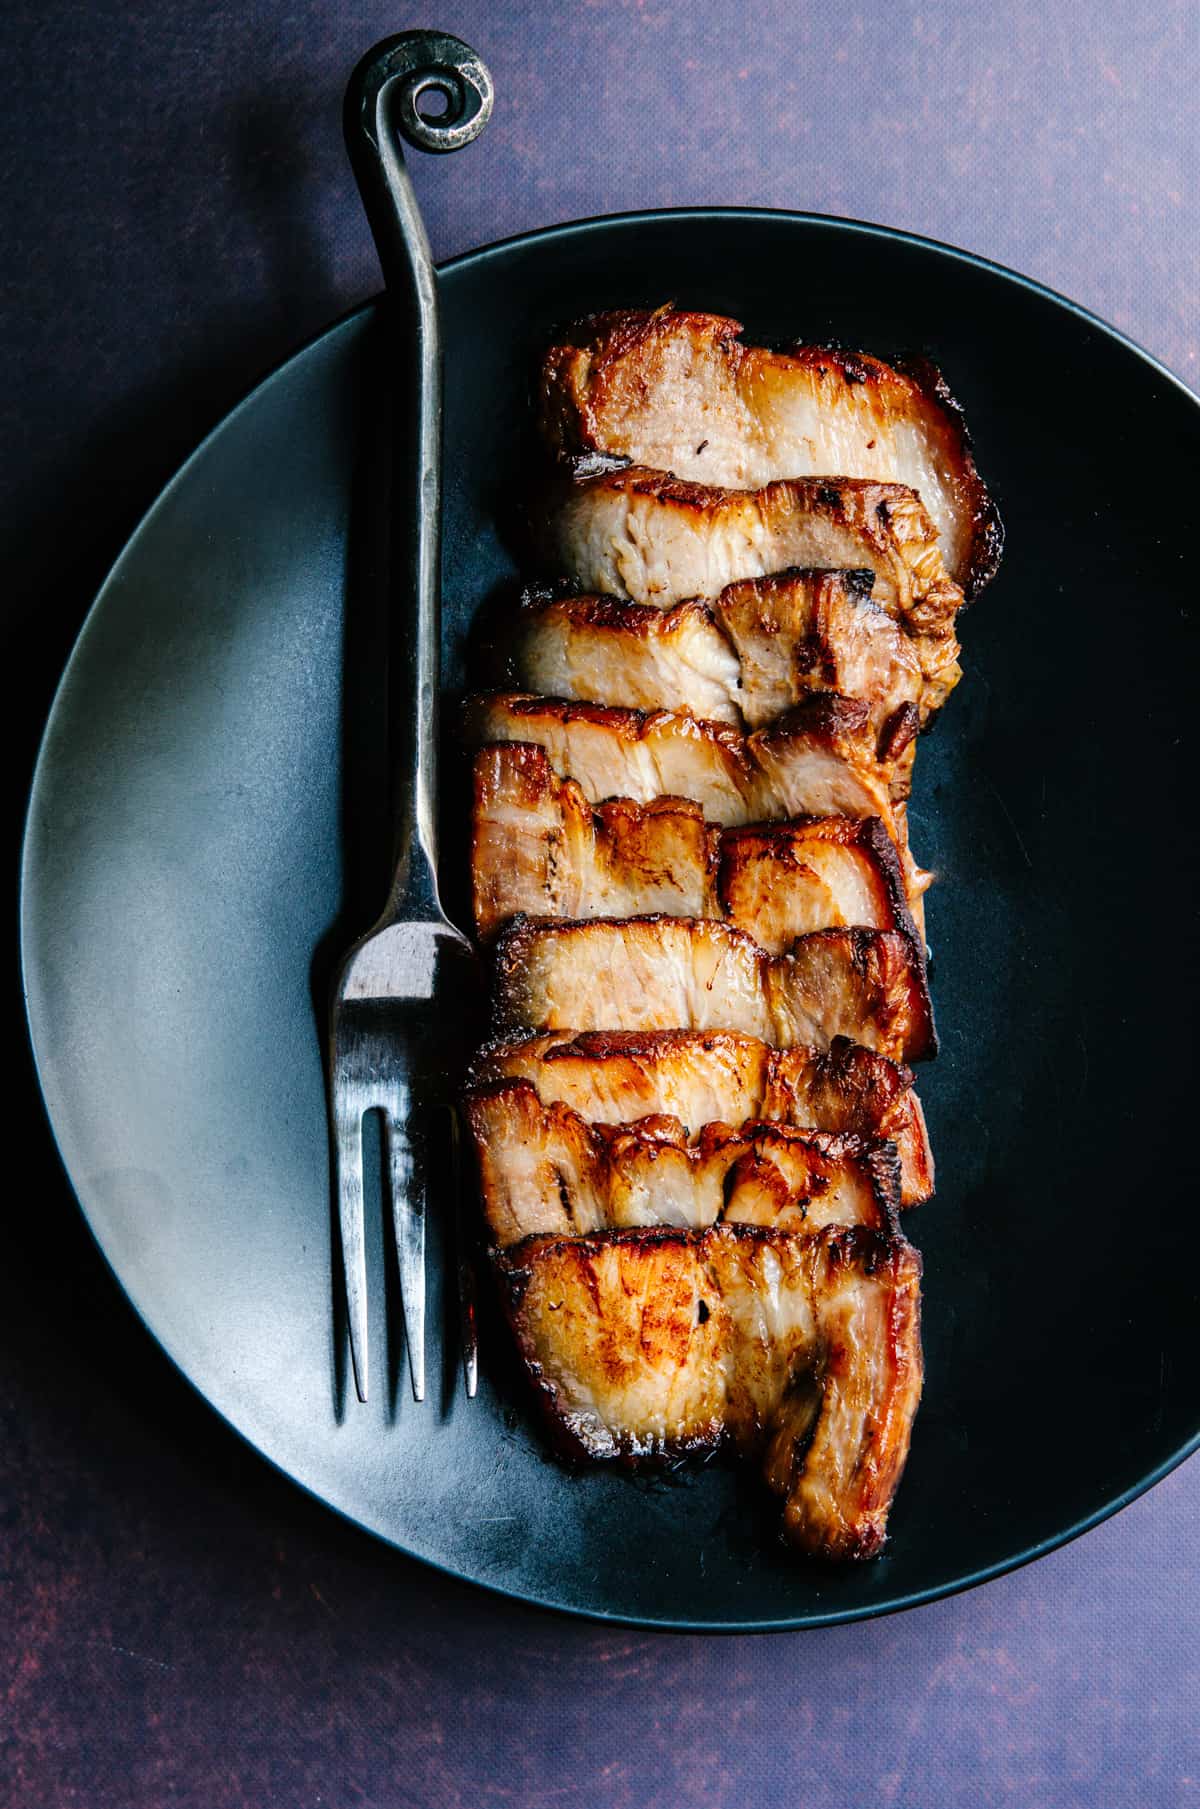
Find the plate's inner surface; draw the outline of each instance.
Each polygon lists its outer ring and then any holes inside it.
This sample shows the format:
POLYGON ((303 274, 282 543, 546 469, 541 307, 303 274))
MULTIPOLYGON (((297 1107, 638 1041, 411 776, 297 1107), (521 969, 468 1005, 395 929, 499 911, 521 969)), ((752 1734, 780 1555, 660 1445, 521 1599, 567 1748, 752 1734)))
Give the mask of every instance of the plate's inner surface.
MULTIPOLYGON (((756 340, 833 339, 884 355, 929 351, 962 401, 1009 532, 1002 575, 961 623, 965 677, 917 757, 913 851, 940 876, 927 908, 943 1055, 918 1075, 939 1168, 938 1197, 906 1221, 925 1258, 926 1392, 884 1559, 835 1573, 787 1554, 757 1483, 717 1464, 683 1482, 569 1475, 547 1461, 489 1327, 480 1399, 468 1404, 448 1362, 444 1390, 416 1408, 386 1329, 383 1228, 372 1227, 372 1402, 344 1400, 344 1351, 331 1326, 330 1211, 318 1018, 330 953, 363 926, 387 841, 375 724, 380 698, 363 553, 365 402, 378 366, 370 316, 348 321, 286 367, 228 421, 153 510, 93 613, 56 707, 37 782, 26 861, 25 946, 33 1030, 48 1104, 69 1170, 102 1246, 151 1327, 201 1390, 277 1463, 330 1502, 404 1548, 511 1592, 583 1610, 688 1623, 769 1624, 872 1611, 1007 1562, 1095 1513, 1163 1464, 1196 1432, 1200 1398, 1189 1122, 1195 987, 1193 810, 1185 807, 1195 643, 1188 558, 1200 436, 1196 405, 1137 354, 1055 302, 992 271, 884 235, 778 216, 678 216, 566 231, 464 260, 443 277, 447 345, 446 692, 462 692, 472 617, 515 572, 496 525, 521 466, 530 364, 552 324, 601 306, 675 300, 740 316, 756 340)), ((460 852, 465 794, 444 800, 450 850, 460 852)), ((435 1299, 429 1352, 437 1375, 442 1308, 435 1299)))

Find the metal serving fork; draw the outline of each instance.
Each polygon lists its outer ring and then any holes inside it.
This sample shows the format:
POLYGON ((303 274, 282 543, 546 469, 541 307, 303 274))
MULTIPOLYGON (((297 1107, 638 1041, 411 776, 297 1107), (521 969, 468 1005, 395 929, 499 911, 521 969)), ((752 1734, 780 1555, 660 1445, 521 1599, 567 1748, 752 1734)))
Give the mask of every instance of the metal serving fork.
MULTIPOLYGON (((348 85, 344 118, 346 141, 384 272, 396 382, 395 459, 390 514, 397 546, 390 566, 389 607, 403 612, 401 633, 392 633, 392 765, 396 790, 397 862, 387 905, 373 929, 349 950, 336 980, 330 1026, 330 1102, 339 1216, 353 1372, 360 1401, 368 1395, 367 1284, 362 1128, 366 1113, 382 1115, 386 1155, 384 1191, 390 1191, 412 1391, 419 1402, 425 1393, 425 1227, 432 1191, 460 1196, 453 1172, 434 1176, 433 1115, 444 1111, 454 1137, 454 1071, 480 986, 474 951, 441 908, 437 879, 436 738, 440 667, 440 563, 442 364, 436 273, 398 138, 429 152, 450 152, 472 141, 487 123, 492 104, 491 76, 467 44, 433 32, 408 32, 381 42, 360 62, 348 85), (441 95, 445 110, 430 118, 421 103, 431 94, 441 95)), ((477 1355, 473 1300, 460 1227, 458 1249, 460 1314, 467 1392, 476 1393, 477 1355)))

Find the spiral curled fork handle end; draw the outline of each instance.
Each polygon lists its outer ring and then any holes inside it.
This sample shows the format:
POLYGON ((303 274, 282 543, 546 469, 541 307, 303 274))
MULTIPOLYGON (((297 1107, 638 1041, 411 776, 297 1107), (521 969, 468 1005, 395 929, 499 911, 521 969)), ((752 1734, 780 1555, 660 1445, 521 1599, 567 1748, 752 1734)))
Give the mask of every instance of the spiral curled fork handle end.
POLYGON ((460 39, 431 31, 410 31, 381 41, 362 59, 349 83, 348 98, 371 138, 379 101, 385 89, 395 89, 388 106, 396 125, 409 145, 430 153, 450 153, 472 142, 485 127, 492 111, 494 92, 490 71, 474 51, 460 39), (444 98, 445 110, 435 117, 426 117, 420 110, 422 100, 434 93, 444 98))

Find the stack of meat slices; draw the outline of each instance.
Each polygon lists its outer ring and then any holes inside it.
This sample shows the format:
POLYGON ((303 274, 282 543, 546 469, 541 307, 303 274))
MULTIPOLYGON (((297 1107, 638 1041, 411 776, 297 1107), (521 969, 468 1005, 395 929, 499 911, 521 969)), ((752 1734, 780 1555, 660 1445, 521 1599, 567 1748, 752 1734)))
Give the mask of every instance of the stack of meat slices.
POLYGON ((494 946, 496 1039, 476 1060, 466 1096, 494 1261, 520 1351, 560 1449, 576 1457, 647 1461, 728 1441, 758 1459, 799 1548, 829 1557, 867 1557, 880 1550, 920 1391, 919 1257, 900 1232, 899 1212, 931 1196, 933 1161, 909 1064, 936 1052, 925 960, 922 871, 908 846, 906 808, 918 735, 959 679, 956 612, 994 571, 1001 535, 952 400, 937 373, 808 346, 783 355, 742 345, 738 322, 668 309, 597 316, 549 349, 541 372, 540 427, 553 464, 530 515, 544 570, 571 574, 571 586, 527 592, 508 647, 510 689, 474 700, 473 893, 478 936, 494 946))

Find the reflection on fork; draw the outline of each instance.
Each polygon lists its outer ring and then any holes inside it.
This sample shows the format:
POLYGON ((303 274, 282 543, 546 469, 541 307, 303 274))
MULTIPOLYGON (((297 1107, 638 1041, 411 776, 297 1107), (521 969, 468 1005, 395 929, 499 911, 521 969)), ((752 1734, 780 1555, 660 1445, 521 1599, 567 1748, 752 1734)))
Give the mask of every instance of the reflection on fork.
MULTIPOLYGON (((419 1401, 425 1396, 426 1218, 428 1211, 451 1207, 456 1221, 460 1218, 462 1191, 453 1133, 448 1173, 433 1173, 435 1113, 447 1110, 454 1125, 454 1091, 467 1025, 473 1021, 480 993, 477 962, 470 944, 444 920, 385 925, 356 946, 343 967, 333 1010, 331 1046, 331 1108, 339 1215, 352 1360, 358 1397, 365 1402, 368 1392, 367 1283, 363 1143, 363 1121, 369 1112, 381 1113, 385 1151, 384 1194, 390 1199, 413 1395, 419 1401), (385 993, 386 985, 412 989, 385 993)), ((464 1238, 459 1230, 460 1315, 468 1394, 475 1393, 477 1369, 473 1296, 464 1238)))
MULTIPOLYGON (((425 150, 452 151, 477 136, 490 116, 493 89, 487 71, 466 45, 440 34, 413 31, 382 42, 363 59, 347 86, 345 135, 387 283, 389 337, 393 353, 395 454, 390 519, 395 545, 390 575, 392 736, 398 855, 391 893, 379 922, 346 956, 335 989, 330 1028, 330 1103, 351 1350, 357 1395, 366 1401, 368 1389, 366 1254, 362 1134, 365 1114, 382 1113, 386 1140, 385 1189, 391 1200, 413 1394, 425 1398, 426 1216, 436 1205, 430 1158, 430 1113, 453 1105, 455 1081, 481 987, 471 943, 447 920, 438 895, 436 831, 436 723, 440 681, 440 563, 442 365, 436 277, 427 239, 401 153, 399 135, 425 150), (445 110, 432 120, 421 111, 422 96, 433 90, 442 98, 445 110)), ((460 1313, 468 1394, 474 1394, 477 1368, 473 1298, 461 1234, 458 1238, 460 1313)))

